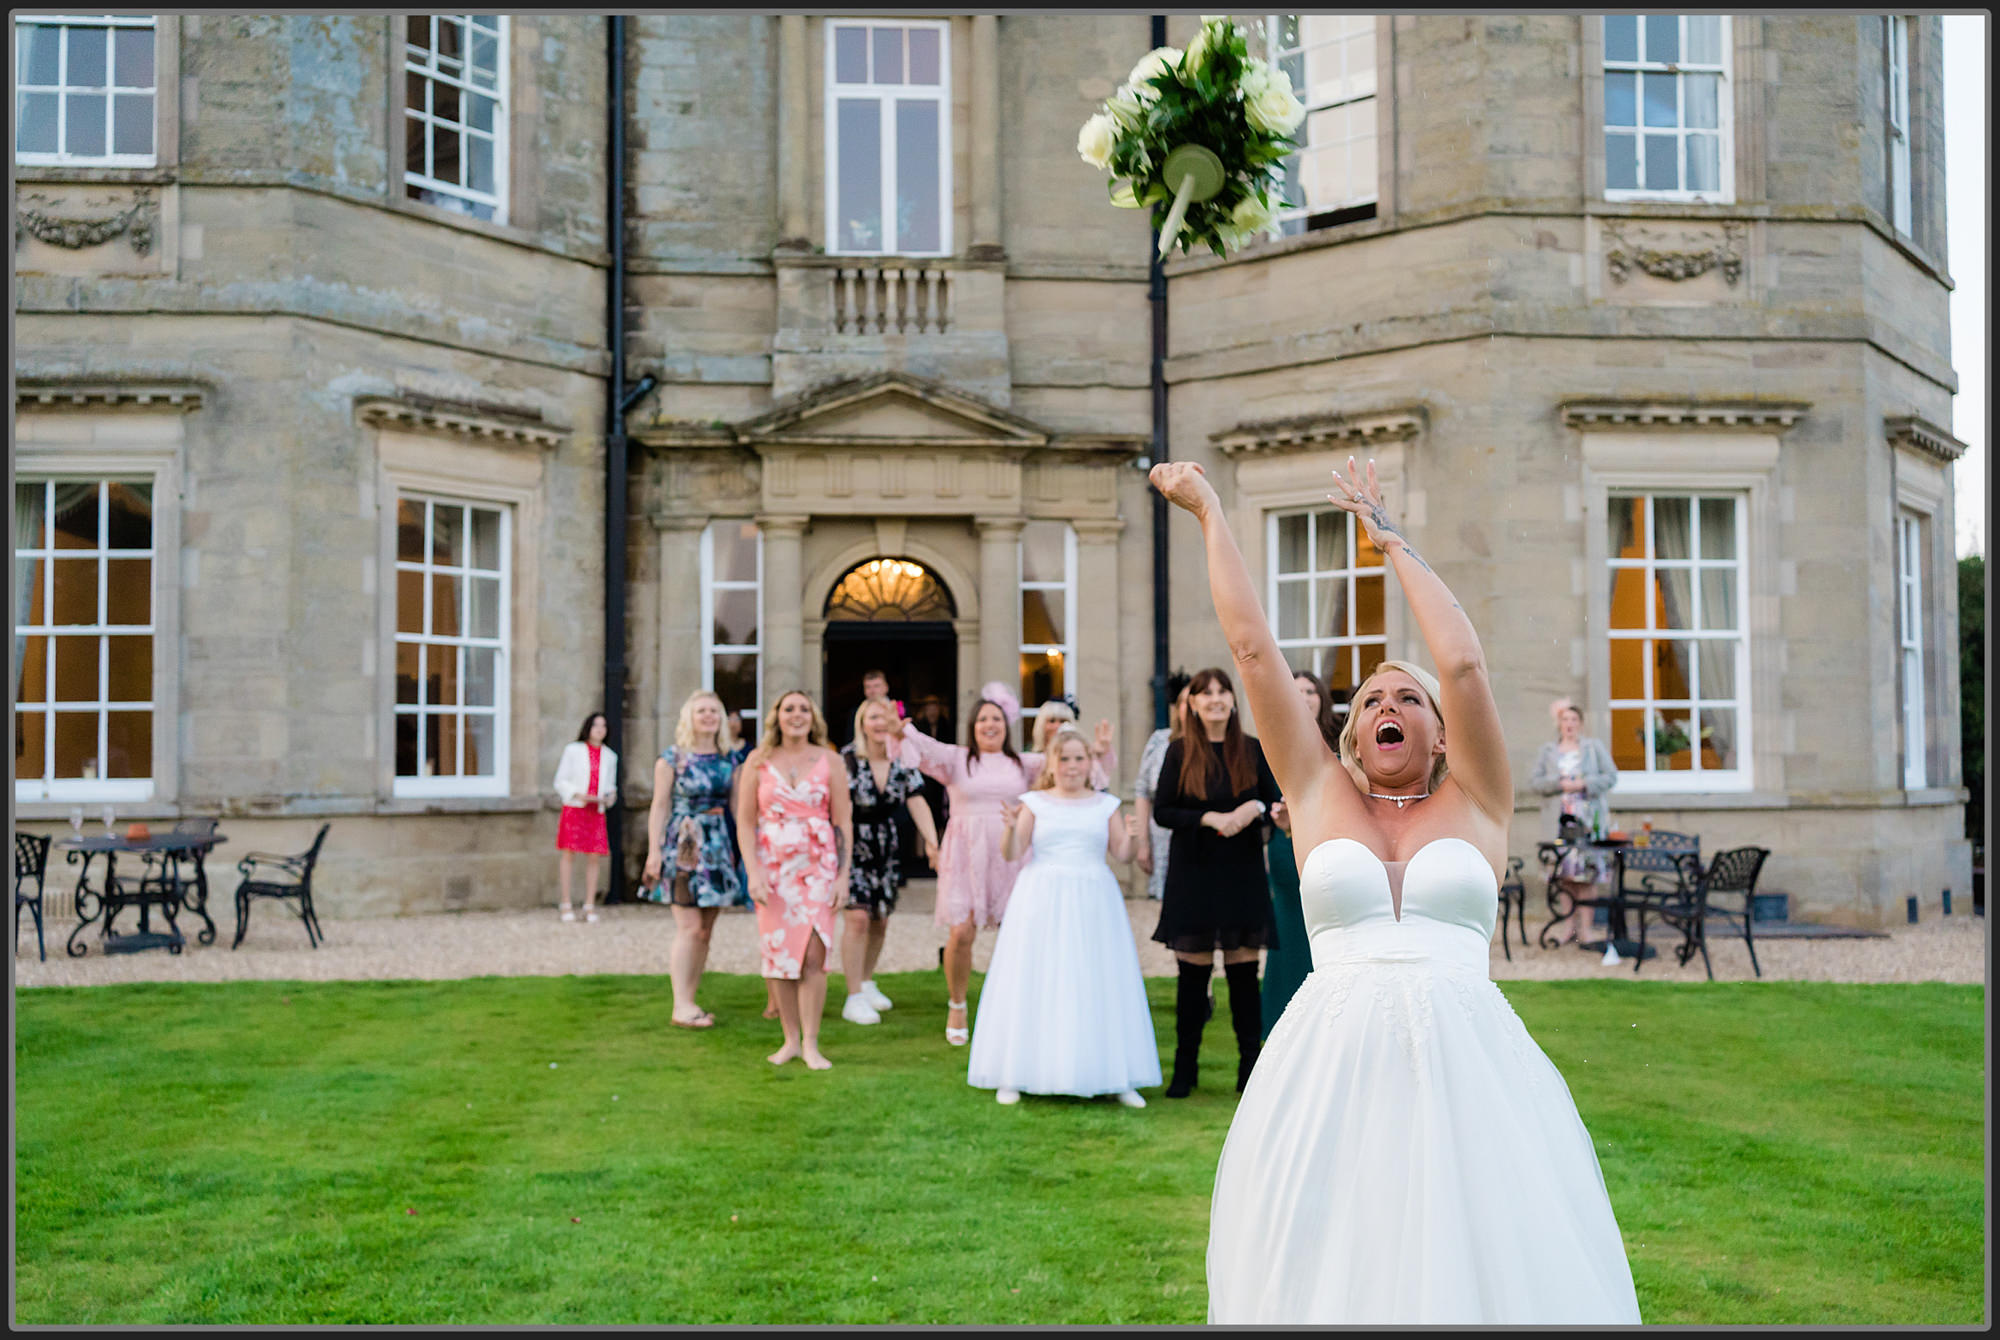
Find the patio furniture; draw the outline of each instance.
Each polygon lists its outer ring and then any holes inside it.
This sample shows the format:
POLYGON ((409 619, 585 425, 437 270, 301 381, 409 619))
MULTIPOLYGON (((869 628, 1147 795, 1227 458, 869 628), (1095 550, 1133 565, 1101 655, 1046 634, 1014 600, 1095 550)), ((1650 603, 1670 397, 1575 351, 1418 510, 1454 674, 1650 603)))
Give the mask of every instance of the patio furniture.
POLYGON ((1706 942, 1706 927, 1710 920, 1719 919, 1742 931, 1756 977, 1761 978, 1761 969, 1755 953, 1752 925, 1756 882, 1770 850, 1755 846, 1746 846, 1717 852, 1706 870, 1698 873, 1696 918, 1693 927, 1693 946, 1699 949, 1710 981, 1714 977, 1706 942), (1741 907, 1719 905, 1717 899, 1741 899, 1741 907))
POLYGON ((21 910, 25 907, 31 912, 36 929, 39 960, 46 961, 43 933, 43 883, 51 841, 49 836, 18 832, 14 832, 14 868, 17 942, 19 937, 19 921, 21 910), (26 891, 30 881, 34 885, 32 894, 26 891))
POLYGON ((256 852, 248 853, 237 865, 243 877, 235 894, 237 922, 232 949, 239 947, 246 931, 251 901, 259 897, 298 902, 296 913, 306 928, 311 946, 317 948, 323 939, 312 904, 312 877, 320 851, 331 825, 325 822, 320 828, 312 844, 305 852, 291 856, 256 852))
POLYGON ((88 951, 78 940, 93 921, 97 921, 104 953, 123 953, 159 947, 178 954, 185 943, 176 923, 182 905, 180 884, 144 872, 136 879, 118 877, 117 856, 137 854, 150 865, 166 854, 191 861, 194 851, 204 851, 228 839, 216 834, 170 832, 142 837, 111 833, 98 836, 64 838, 53 844, 66 850, 66 861, 81 864, 75 895, 78 923, 67 938, 67 953, 80 957, 88 951), (116 915, 126 907, 138 908, 139 931, 130 935, 115 932, 116 915), (155 906, 165 915, 169 930, 161 934, 152 931, 150 917, 155 906), (93 864, 100 854, 106 859, 101 884, 93 881, 93 864))
MULTIPOLYGON (((1537 844, 1537 855, 1545 885, 1545 899, 1551 918, 1538 933, 1536 943, 1543 949, 1558 949, 1562 946, 1552 935, 1554 926, 1566 920, 1576 909, 1608 909, 1613 941, 1622 940, 1623 924, 1622 915, 1613 908, 1617 898, 1615 882, 1604 894, 1575 896, 1559 883, 1558 872, 1570 848, 1580 846, 1586 851, 1608 851, 1614 854, 1628 845, 1622 840, 1605 839, 1592 841, 1579 835, 1568 840, 1546 841, 1537 844)), ((1565 825, 1565 833, 1581 833, 1565 825)), ((1620 953, 1627 952, 1624 943, 1619 943, 1620 953)), ((1601 952, 1604 943, 1598 941, 1595 946, 1601 952)))
POLYGON ((1522 876, 1524 861, 1519 857, 1512 857, 1507 861, 1506 878, 1499 884, 1499 929, 1503 952, 1511 963, 1511 950, 1508 945, 1508 919, 1511 907, 1525 950, 1528 946, 1525 921, 1526 888, 1522 876))
POLYGON ((1683 940, 1676 950, 1676 960, 1684 966, 1694 953, 1701 920, 1700 889, 1702 874, 1698 854, 1677 843, 1625 848, 1615 854, 1613 942, 1617 942, 1625 933, 1627 913, 1637 915, 1637 948, 1632 969, 1638 973, 1647 954, 1647 917, 1652 916, 1682 933, 1683 940))
MULTIPOLYGON (((192 912, 203 921, 204 927, 197 935, 198 943, 211 945, 216 937, 216 929, 206 910, 208 888, 205 872, 205 858, 212 845, 201 845, 189 848, 144 854, 147 869, 140 881, 150 889, 156 889, 173 899, 178 907, 192 912)), ((220 820, 210 817, 195 817, 179 820, 172 830, 174 834, 207 839, 215 836, 220 820)))

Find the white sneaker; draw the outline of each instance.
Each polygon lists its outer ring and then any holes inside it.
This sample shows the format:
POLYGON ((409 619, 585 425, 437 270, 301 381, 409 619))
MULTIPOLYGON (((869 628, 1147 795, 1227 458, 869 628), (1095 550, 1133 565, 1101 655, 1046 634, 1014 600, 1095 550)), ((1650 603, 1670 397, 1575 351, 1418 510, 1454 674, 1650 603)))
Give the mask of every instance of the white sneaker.
POLYGON ((861 983, 860 993, 878 1012, 885 1012, 893 1008, 893 1003, 876 984, 872 978, 861 983))
POLYGON ((996 1100, 999 1104, 1006 1105, 1018 1104, 1021 1098, 1021 1093, 1018 1089, 1006 1088, 1000 1088, 996 1094, 996 1100))
POLYGON ((841 1012, 842 1018, 846 1021, 860 1025, 869 1025, 878 1024, 881 1020, 880 1015, 873 1005, 861 994, 850 994, 846 999, 841 1012))
POLYGON ((1145 1099, 1135 1090, 1127 1090, 1115 1095, 1121 1104, 1131 1108, 1143 1108, 1147 1105, 1145 1099))

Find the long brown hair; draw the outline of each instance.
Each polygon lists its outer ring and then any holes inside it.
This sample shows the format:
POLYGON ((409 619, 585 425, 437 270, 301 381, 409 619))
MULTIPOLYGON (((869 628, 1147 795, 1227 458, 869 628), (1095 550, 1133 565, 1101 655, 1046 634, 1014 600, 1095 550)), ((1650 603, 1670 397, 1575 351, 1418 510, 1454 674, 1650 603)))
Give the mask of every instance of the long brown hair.
POLYGON ((966 766, 968 773, 977 767, 981 754, 976 733, 978 716, 984 707, 990 705, 1000 712, 1007 729, 1003 732, 1001 752, 1018 766, 1021 758, 1012 741, 1012 722, 1006 709, 1001 703, 987 698, 981 698, 975 704, 967 720, 965 747, 967 751, 966 766))
POLYGON ((1239 793, 1256 786, 1257 773, 1237 709, 1232 705, 1223 740, 1218 745, 1208 739, 1205 727, 1196 713, 1191 699, 1217 684, 1234 695, 1233 681, 1225 670, 1214 666, 1197 672, 1189 683, 1186 715, 1180 741, 1183 752, 1179 782, 1183 792, 1194 797, 1206 796, 1211 776, 1218 768, 1226 774, 1232 793, 1239 793))

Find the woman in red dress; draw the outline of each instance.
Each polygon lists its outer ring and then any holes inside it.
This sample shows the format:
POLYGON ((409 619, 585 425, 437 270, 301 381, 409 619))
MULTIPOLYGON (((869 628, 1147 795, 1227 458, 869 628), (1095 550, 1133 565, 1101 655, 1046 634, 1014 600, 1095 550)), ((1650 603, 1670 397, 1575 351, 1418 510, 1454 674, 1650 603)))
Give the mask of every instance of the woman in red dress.
POLYGON ((586 721, 576 740, 566 745, 553 783, 563 806, 556 841, 560 857, 561 921, 572 922, 577 919, 571 905, 571 879, 574 854, 582 852, 586 856, 583 914, 587 923, 600 920, 593 907, 598 884, 600 857, 609 853, 605 812, 616 797, 616 753, 603 745, 609 729, 603 713, 593 713, 586 721))

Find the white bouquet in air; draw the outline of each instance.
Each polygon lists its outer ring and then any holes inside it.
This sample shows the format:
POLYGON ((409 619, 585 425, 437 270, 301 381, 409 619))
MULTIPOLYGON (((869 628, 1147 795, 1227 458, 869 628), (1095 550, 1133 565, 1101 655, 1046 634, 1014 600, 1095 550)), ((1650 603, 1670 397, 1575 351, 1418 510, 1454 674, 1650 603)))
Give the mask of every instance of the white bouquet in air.
POLYGON ((1111 203, 1126 208, 1152 208, 1163 257, 1177 244, 1184 254, 1204 245, 1220 257, 1269 230, 1282 201, 1282 160, 1299 146, 1290 136, 1306 115, 1284 71, 1248 54, 1244 29, 1224 16, 1206 16, 1186 50, 1160 46, 1142 57, 1127 80, 1080 129, 1076 150, 1085 162, 1108 172, 1111 203))

